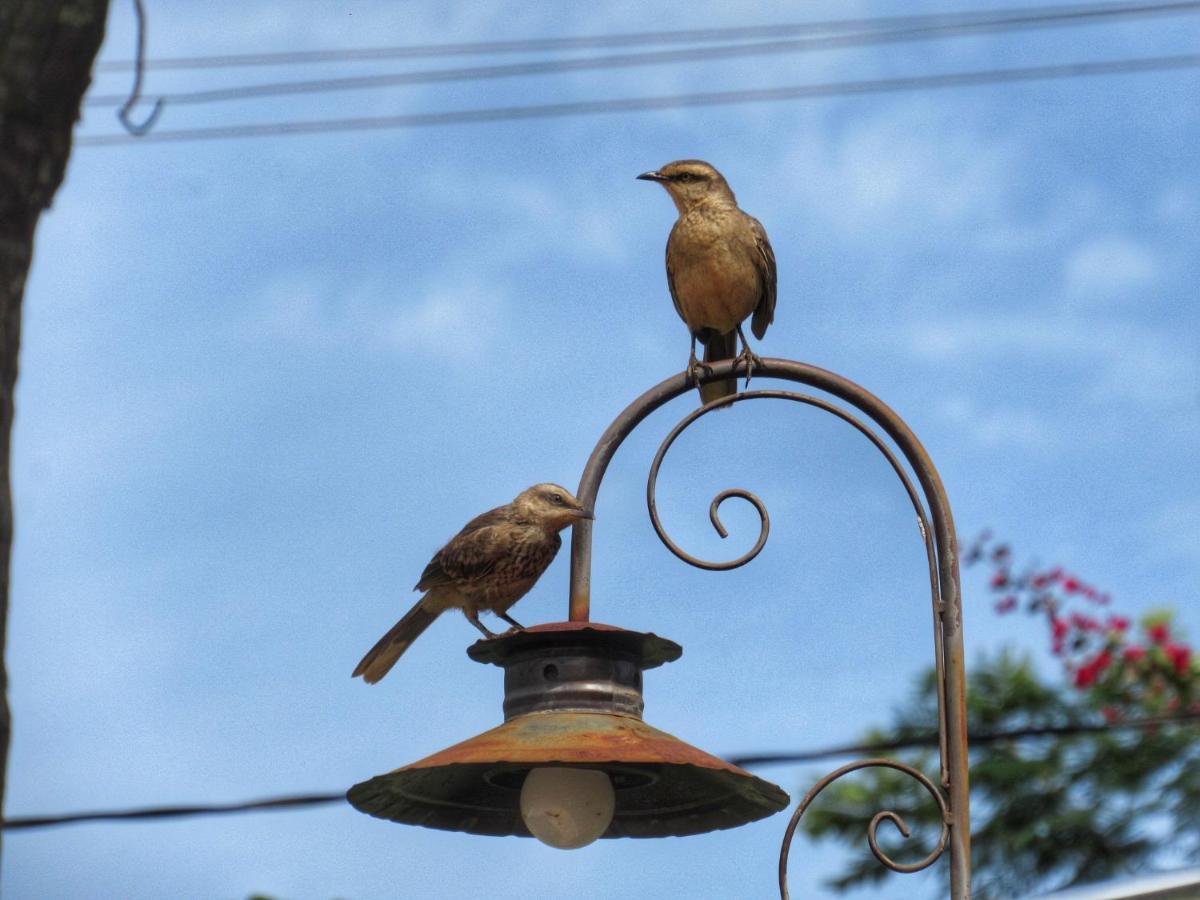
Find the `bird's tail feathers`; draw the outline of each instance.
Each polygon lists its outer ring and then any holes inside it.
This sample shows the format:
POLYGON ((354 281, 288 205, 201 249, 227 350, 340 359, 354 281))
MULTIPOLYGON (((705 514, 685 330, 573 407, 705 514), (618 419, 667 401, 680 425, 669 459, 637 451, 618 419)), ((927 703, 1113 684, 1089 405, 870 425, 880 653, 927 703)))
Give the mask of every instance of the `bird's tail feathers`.
MULTIPOLYGON (((737 354, 737 331, 722 335, 712 335, 705 344, 704 362, 713 363, 733 359, 737 354)), ((717 399, 734 395, 737 391, 737 379, 735 377, 706 383, 699 387, 702 405, 717 399)))
POLYGON ((417 637, 425 631, 441 612, 428 609, 424 597, 372 647, 355 668, 352 677, 362 676, 365 682, 373 684, 382 679, 417 637))

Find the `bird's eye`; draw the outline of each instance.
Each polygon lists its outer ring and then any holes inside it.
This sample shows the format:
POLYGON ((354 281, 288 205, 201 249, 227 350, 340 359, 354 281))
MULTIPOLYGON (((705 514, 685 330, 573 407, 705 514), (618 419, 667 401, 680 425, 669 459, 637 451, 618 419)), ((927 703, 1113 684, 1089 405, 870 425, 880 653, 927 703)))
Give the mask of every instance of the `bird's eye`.
POLYGON ((562 495, 558 493, 552 493, 549 498, 551 502, 557 505, 563 505, 564 499, 562 495))
POLYGON ((696 177, 695 175, 691 173, 686 172, 678 175, 676 179, 681 182, 686 183, 694 181, 696 177))

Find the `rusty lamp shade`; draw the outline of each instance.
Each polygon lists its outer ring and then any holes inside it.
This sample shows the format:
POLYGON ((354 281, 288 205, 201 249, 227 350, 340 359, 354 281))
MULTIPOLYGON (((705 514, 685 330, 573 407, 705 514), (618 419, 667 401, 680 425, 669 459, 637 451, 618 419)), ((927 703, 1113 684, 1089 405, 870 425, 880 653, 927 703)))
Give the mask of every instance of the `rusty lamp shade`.
POLYGON ((346 795, 354 807, 377 818, 440 829, 496 836, 531 836, 521 812, 522 787, 531 771, 549 768, 599 770, 610 778, 614 800, 611 820, 601 838, 682 836, 735 827, 770 815, 788 806, 789 796, 780 788, 643 722, 642 671, 680 658, 681 646, 658 636, 587 622, 552 623, 476 643, 467 651, 473 660, 505 668, 504 724, 412 764, 355 785, 346 795))

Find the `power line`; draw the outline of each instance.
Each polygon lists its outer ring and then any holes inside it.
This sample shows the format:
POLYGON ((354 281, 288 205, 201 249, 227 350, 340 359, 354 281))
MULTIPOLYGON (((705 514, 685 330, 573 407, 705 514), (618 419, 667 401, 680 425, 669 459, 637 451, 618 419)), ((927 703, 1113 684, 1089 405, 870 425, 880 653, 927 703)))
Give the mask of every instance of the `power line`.
MULTIPOLYGON (((1023 30, 1070 27, 1152 16, 1200 13, 1200 0, 1181 2, 1072 8, 1068 10, 995 14, 966 21, 941 22, 889 30, 876 29, 859 33, 660 51, 560 60, 544 60, 509 64, 426 70, 301 81, 274 82, 168 94, 163 98, 174 105, 219 102, 289 95, 354 90, 415 84, 486 80, 523 76, 745 58, 760 56, 1023 30)), ((88 97, 85 105, 112 106, 125 102, 125 95, 106 94, 88 97)))
MULTIPOLYGON (((8 818, 3 823, 3 829, 11 831, 101 821, 162 819, 305 808, 345 801, 345 792, 314 793, 232 803, 150 807, 8 818)), ((1147 729, 1173 725, 1186 725, 1200 720, 1200 712, 1132 719, 1110 723, 1035 727, 1003 731, 972 733, 968 740, 976 746, 1004 741, 1046 736, 1063 737, 1122 730, 1147 729)), ((879 752, 918 747, 936 747, 940 737, 934 732, 890 741, 838 746, 789 754, 756 754, 731 757, 729 761, 738 766, 814 761, 825 758, 854 755, 873 755, 879 752)))
MULTIPOLYGON (((1040 737, 1060 737, 1077 736, 1121 730, 1157 728, 1166 725, 1179 724, 1186 725, 1200 721, 1200 711, 1170 715, 1129 719, 1110 723, 1041 726, 999 731, 969 733, 970 746, 988 745, 999 742, 1040 737)), ((936 731, 921 735, 888 741, 828 748, 822 750, 787 753, 751 754, 729 757, 728 761, 740 767, 775 764, 787 764, 817 760, 828 757, 883 752, 921 746, 936 746, 940 739, 936 731)))
MULTIPOLYGON (((1094 12, 1103 15, 1120 16, 1126 11, 1147 12, 1152 9, 1166 13, 1186 4, 1170 3, 1109 3, 1097 4, 1050 5, 1038 7, 1005 7, 977 12, 860 18, 755 26, 639 32, 619 34, 517 39, 476 42, 438 43, 327 50, 189 56, 147 60, 146 67, 160 69, 187 69, 285 65, 541 52, 619 47, 774 39, 790 36, 904 27, 961 24, 991 17, 1019 14, 1047 15, 1094 12)), ((126 71, 135 67, 132 60, 100 61, 97 71, 126 71)))
POLYGON ((1002 83, 1068 79, 1111 74, 1131 74, 1200 68, 1200 54, 1180 55, 974 71, 761 89, 522 106, 513 106, 374 117, 234 125, 154 131, 140 137, 116 134, 86 135, 76 138, 76 146, 108 146, 310 134, 393 129, 548 118, 693 107, 717 106, 893 92, 929 90, 1002 83))
POLYGON ((31 816, 6 819, 3 823, 4 830, 18 830, 99 821, 160 819, 303 808, 345 801, 345 791, 334 793, 297 795, 223 804, 208 804, 135 808, 123 810, 95 811, 53 816, 31 816))

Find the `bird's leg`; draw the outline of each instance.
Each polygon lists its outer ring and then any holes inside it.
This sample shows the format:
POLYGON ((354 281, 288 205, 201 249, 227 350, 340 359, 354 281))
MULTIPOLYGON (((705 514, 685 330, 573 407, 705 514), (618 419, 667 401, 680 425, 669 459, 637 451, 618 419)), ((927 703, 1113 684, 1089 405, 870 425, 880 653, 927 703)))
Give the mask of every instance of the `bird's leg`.
POLYGON ((750 383, 754 367, 763 365, 762 359, 752 351, 744 334, 740 323, 737 327, 737 333, 741 341, 743 349, 741 353, 736 357, 735 362, 744 361, 746 365, 746 388, 750 383))
POLYGON ((701 376, 712 372, 712 367, 706 363, 698 359, 696 353, 696 343, 697 339, 695 333, 691 334, 691 349, 687 372, 687 376, 690 383, 698 386, 701 376))
POLYGON ((468 620, 472 624, 488 639, 499 636, 485 627, 480 621, 478 617, 478 612, 474 610, 464 610, 464 614, 468 620))
POLYGON ((496 615, 513 626, 514 630, 522 631, 526 630, 524 626, 519 623, 505 612, 496 611, 496 615))

